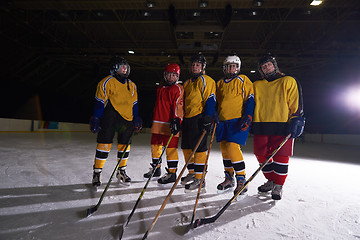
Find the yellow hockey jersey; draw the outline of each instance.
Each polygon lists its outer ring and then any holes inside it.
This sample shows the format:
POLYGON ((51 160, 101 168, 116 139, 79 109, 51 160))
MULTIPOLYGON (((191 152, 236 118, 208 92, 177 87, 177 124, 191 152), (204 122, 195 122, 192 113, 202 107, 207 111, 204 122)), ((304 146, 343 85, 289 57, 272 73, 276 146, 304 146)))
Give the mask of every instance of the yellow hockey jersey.
POLYGON ((138 99, 137 90, 136 84, 129 79, 128 78, 128 82, 122 83, 115 78, 111 76, 107 76, 100 81, 97 86, 97 90, 95 96, 96 100, 101 101, 105 106, 110 101, 115 110, 127 121, 133 121, 133 105, 137 103, 138 99))
POLYGON ((218 107, 219 120, 224 121, 237 118, 241 118, 244 112, 244 105, 247 100, 252 97, 253 99, 254 95, 253 84, 249 78, 245 75, 239 75, 235 77, 230 79, 222 79, 217 82, 217 88, 216 95, 218 107))
POLYGON ((273 135, 287 135, 287 123, 291 118, 303 115, 303 107, 301 86, 293 77, 285 76, 274 80, 275 81, 267 81, 266 79, 255 81, 254 86, 255 106, 252 127, 254 134, 273 135))
POLYGON ((191 79, 187 80, 184 84, 184 118, 190 118, 199 115, 205 111, 206 103, 209 98, 214 98, 214 101, 216 101, 215 95, 216 89, 216 84, 214 80, 210 77, 206 75, 202 75, 195 79, 191 79))

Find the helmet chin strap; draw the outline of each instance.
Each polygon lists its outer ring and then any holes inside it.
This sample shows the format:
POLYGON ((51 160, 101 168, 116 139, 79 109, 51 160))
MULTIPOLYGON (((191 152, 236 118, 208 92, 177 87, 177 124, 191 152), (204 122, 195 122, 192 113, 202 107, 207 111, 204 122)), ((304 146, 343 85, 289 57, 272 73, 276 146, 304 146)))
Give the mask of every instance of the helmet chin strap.
POLYGON ((264 74, 266 78, 267 77, 270 77, 275 76, 277 72, 276 69, 275 70, 269 73, 264 74))
POLYGON ((115 73, 114 75, 113 73, 113 77, 114 77, 119 81, 123 83, 125 82, 126 76, 122 74, 115 73))
POLYGON ((272 81, 277 79, 283 76, 278 70, 274 70, 274 71, 270 73, 264 74, 265 79, 269 81, 272 81))
POLYGON ((238 74, 236 73, 228 73, 227 75, 226 73, 226 78, 228 78, 228 79, 236 77, 238 74))

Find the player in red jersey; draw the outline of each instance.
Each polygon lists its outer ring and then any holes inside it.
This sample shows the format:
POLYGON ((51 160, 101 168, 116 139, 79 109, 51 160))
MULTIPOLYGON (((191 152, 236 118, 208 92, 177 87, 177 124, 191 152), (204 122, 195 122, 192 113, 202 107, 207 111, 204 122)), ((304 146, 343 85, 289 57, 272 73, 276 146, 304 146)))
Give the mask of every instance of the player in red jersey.
POLYGON ((157 89, 156 101, 153 113, 153 121, 151 129, 152 136, 151 141, 152 162, 149 172, 144 174, 144 178, 149 178, 151 175, 154 168, 156 168, 153 177, 160 177, 161 173, 161 165, 157 165, 160 156, 163 148, 167 143, 171 134, 173 134, 173 137, 166 150, 167 166, 167 173, 157 180, 159 184, 164 184, 176 182, 176 174, 178 163, 178 153, 177 149, 178 145, 180 127, 183 117, 183 101, 184 89, 178 82, 180 74, 180 66, 174 63, 171 63, 166 66, 164 73, 164 81, 157 89))

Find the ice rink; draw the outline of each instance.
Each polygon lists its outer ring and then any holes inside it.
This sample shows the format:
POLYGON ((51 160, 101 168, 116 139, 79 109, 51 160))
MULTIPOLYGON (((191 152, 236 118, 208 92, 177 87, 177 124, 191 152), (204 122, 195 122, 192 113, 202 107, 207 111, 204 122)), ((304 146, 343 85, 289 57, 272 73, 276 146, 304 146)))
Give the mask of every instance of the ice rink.
MULTIPOLYGON (((0 133, 0 177, 1 181, 0 194, 0 239, 37 239, 46 240, 65 239, 69 240, 92 239, 118 239, 120 228, 127 219, 145 184, 142 175, 148 171, 151 158, 150 145, 150 134, 145 133, 134 136, 127 171, 133 182, 129 187, 120 184, 114 179, 99 209, 91 216, 86 218, 86 210, 96 204, 116 164, 116 150, 115 144, 102 173, 102 185, 96 193, 91 190, 92 168, 96 144, 96 135, 89 133, 0 133)), ((258 196, 257 187, 266 181, 261 172, 249 185, 248 195, 244 200, 233 203, 216 222, 192 230, 184 236, 184 230, 190 220, 195 203, 196 193, 184 193, 184 188, 179 184, 149 235, 148 239, 205 239, 209 240, 260 239, 325 239, 360 239, 360 196, 359 192, 360 174, 360 147, 343 145, 312 143, 297 141, 295 145, 294 157, 290 158, 289 175, 284 187, 283 199, 277 202, 258 196)), ((222 194, 217 194, 216 187, 223 179, 223 167, 219 145, 215 140, 210 154, 208 173, 206 179, 206 193, 201 195, 197 209, 195 219, 215 215, 232 196, 232 191, 222 194)), ((159 187, 156 181, 151 181, 140 203, 124 233, 123 239, 141 239, 152 222, 170 189, 159 187)), ((243 148, 248 178, 258 167, 258 162, 252 152, 252 138, 249 138, 247 146, 243 148)), ((183 153, 179 151, 179 173, 184 164, 183 153)), ((162 174, 165 173, 166 164, 162 164, 162 174)))

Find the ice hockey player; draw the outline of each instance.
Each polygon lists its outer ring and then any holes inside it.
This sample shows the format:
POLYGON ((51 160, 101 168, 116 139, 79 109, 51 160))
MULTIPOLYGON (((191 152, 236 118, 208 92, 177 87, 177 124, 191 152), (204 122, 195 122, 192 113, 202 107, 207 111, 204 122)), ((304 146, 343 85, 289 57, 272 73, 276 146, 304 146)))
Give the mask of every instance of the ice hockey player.
MULTIPOLYGON (((126 59, 115 55, 110 61, 110 75, 104 78, 98 83, 95 98, 94 112, 90 122, 90 129, 93 133, 97 133, 97 145, 93 169, 93 178, 92 182, 93 186, 100 186, 100 176, 103 167, 108 157, 115 134, 117 132, 117 139, 118 143, 117 148, 117 159, 119 161, 124 152, 125 148, 131 137, 133 132, 141 129, 142 125, 142 121, 138 114, 138 105, 137 86, 128 77, 130 73, 130 67, 126 59)), ((122 182, 127 183, 131 182, 131 178, 127 175, 125 170, 130 150, 130 143, 121 161, 116 176, 122 182)))
POLYGON ((157 180, 159 184, 166 184, 176 182, 176 174, 178 163, 178 153, 177 149, 178 147, 180 126, 183 119, 183 101, 184 91, 183 86, 177 83, 180 75, 180 68, 178 64, 171 63, 166 66, 164 73, 164 81, 157 89, 155 106, 153 112, 153 121, 151 129, 152 136, 151 137, 151 143, 152 161, 150 171, 144 174, 144 178, 149 178, 156 167, 153 177, 160 177, 161 173, 161 164, 156 168, 160 156, 164 147, 167 143, 171 134, 174 134, 166 150, 167 168, 166 167, 167 173, 157 180))
POLYGON ((269 53, 260 58, 258 65, 258 69, 263 79, 254 82, 254 93, 256 105, 255 106, 252 128, 254 136, 254 152, 260 164, 264 162, 271 153, 284 139, 290 132, 292 136, 270 161, 262 170, 265 177, 268 181, 259 187, 258 191, 263 193, 271 191, 272 199, 279 200, 282 198, 283 186, 288 173, 289 156, 293 156, 293 150, 294 138, 298 137, 302 134, 306 120, 303 116, 303 103, 301 86, 297 80, 280 72, 275 57, 269 53))
MULTIPOLYGON (((218 116, 220 121, 216 130, 216 134, 217 142, 220 142, 220 147, 222 154, 225 173, 225 180, 217 186, 218 192, 222 192, 231 189, 234 185, 234 171, 236 179, 237 185, 234 191, 234 195, 242 188, 246 180, 245 177, 245 164, 240 146, 246 144, 247 139, 249 132, 249 127, 252 121, 254 109, 254 99, 253 84, 247 76, 240 73, 241 61, 237 55, 227 56, 223 63, 223 71, 226 76, 217 82, 217 92, 216 90, 218 116)), ((243 194, 248 190, 245 188, 241 194, 243 194)))
MULTIPOLYGON (((210 76, 205 75, 206 59, 201 53, 192 56, 191 59, 190 71, 193 76, 184 83, 184 119, 182 125, 182 134, 181 147, 183 150, 185 161, 189 159, 193 150, 200 138, 204 129, 208 132, 207 133, 201 142, 194 156, 190 161, 188 167, 188 175, 181 178, 181 184, 185 185, 185 189, 190 191, 197 189, 200 185, 202 175, 205 165, 207 154, 207 136, 211 129, 214 121, 214 117, 216 101, 215 93, 216 91, 216 83, 210 76)), ((203 181, 202 187, 205 187, 205 181, 203 181)))

